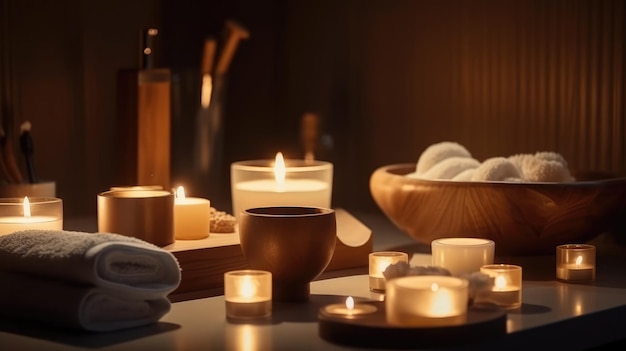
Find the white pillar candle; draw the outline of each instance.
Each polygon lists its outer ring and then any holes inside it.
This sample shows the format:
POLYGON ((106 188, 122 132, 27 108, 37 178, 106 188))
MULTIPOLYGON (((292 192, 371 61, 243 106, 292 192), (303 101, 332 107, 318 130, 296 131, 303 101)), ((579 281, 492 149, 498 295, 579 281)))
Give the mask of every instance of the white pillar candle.
POLYGON ((272 275, 270 271, 256 270, 237 270, 224 273, 224 296, 226 308, 226 314, 228 318, 239 319, 246 319, 265 318, 271 316, 272 304, 272 275))
POLYGON ((193 197, 186 197, 183 186, 177 188, 174 206, 174 227, 175 239, 180 240, 187 240, 202 239, 208 237, 210 232, 210 202, 208 199, 193 197))
POLYGON ((0 199, 0 235, 9 234, 17 231, 26 230, 63 230, 63 211, 62 200, 57 198, 31 198, 26 197, 22 198, 6 198, 0 199))
POLYGON ((389 265, 395 264, 400 262, 404 262, 408 264, 408 254, 403 252, 389 251, 383 251, 379 252, 374 252, 369 254, 369 286, 372 291, 385 291, 385 278, 383 274, 386 269, 389 265))
POLYGON ((427 276, 408 276, 396 278, 387 281, 385 302, 387 322, 393 325, 408 326, 434 326, 455 325, 464 323, 466 319, 468 300, 468 281, 457 277, 425 275, 427 276))
POLYGON ((558 280, 569 282, 589 282, 595 280, 595 273, 596 267, 595 263, 596 255, 596 250, 595 246, 586 244, 568 244, 557 246, 556 259, 556 276, 558 280))
POLYGON ((494 241, 480 238, 440 238, 432 241, 431 245, 432 255, 432 265, 448 269, 452 275, 467 274, 480 271, 480 267, 493 263, 495 247, 494 241))
POLYGON ((504 308, 509 309, 520 308, 522 301, 522 266, 503 264, 484 265, 480 270, 482 273, 487 274, 495 280, 491 291, 481 294, 477 297, 476 302, 485 302, 492 303, 504 308))
POLYGON ((281 153, 277 153, 274 163, 270 160, 244 161, 236 162, 231 165, 231 185, 234 216, 239 217, 241 211, 251 208, 277 206, 301 206, 331 208, 333 167, 331 163, 320 161, 284 160, 281 153))

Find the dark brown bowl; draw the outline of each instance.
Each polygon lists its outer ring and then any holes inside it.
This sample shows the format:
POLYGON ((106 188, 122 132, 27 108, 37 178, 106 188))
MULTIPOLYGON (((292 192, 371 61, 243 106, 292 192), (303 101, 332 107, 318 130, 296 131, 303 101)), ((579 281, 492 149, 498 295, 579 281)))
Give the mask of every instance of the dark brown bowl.
POLYGON ((310 292, 310 282, 321 274, 328 265, 333 255, 336 243, 336 222, 335 211, 331 209, 310 207, 264 207, 248 209, 242 212, 239 222, 239 232, 242 250, 250 267, 256 269, 270 271, 272 275, 273 300, 277 301, 298 302, 308 301, 310 292))
POLYGON ((626 178, 617 178, 601 173, 575 173, 577 181, 565 183, 479 182, 416 179, 404 176, 415 170, 415 164, 396 164, 378 168, 372 174, 370 180, 370 190, 373 198, 385 215, 401 230, 419 242, 429 244, 435 239, 445 237, 479 237, 493 240, 496 244, 496 255, 553 254, 558 244, 583 243, 615 227, 620 216, 626 215, 626 178))

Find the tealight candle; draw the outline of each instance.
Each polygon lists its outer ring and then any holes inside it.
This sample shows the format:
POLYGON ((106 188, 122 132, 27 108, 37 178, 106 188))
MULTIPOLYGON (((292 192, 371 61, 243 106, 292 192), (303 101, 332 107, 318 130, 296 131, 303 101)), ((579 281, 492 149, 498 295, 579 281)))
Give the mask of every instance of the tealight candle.
POLYGON ((453 275, 467 274, 480 271, 480 267, 493 263, 495 244, 493 240, 478 238, 440 238, 432 241, 431 245, 432 255, 432 265, 445 268, 453 275))
POLYGON ((284 160, 282 154, 278 153, 273 164, 271 160, 243 161, 236 162, 231 165, 231 186, 234 215, 239 218, 241 212, 250 208, 277 206, 302 206, 330 208, 331 204, 333 171, 332 163, 322 161, 284 160))
POLYGON ((237 270, 224 273, 224 294, 226 309, 226 314, 228 318, 239 319, 244 319, 265 318, 271 316, 272 306, 272 275, 270 271, 256 270, 237 270))
POLYGON ((494 264, 481 267, 480 272, 488 275, 494 279, 494 283, 491 291, 481 294, 477 297, 476 302, 486 302, 493 303, 501 307, 508 309, 514 309, 520 307, 522 302, 522 266, 503 264, 494 264))
POLYGON ((210 232, 210 201, 206 199, 194 197, 186 197, 183 186, 179 186, 176 191, 174 207, 174 227, 175 239, 180 240, 187 240, 202 239, 208 237, 210 232))
POLYGON ((323 312, 329 315, 342 317, 347 318, 356 318, 364 315, 371 314, 377 311, 377 307, 371 304, 359 303, 355 303, 354 298, 350 296, 346 299, 345 304, 335 304, 329 305, 324 307, 323 312))
POLYGON ((595 246, 586 244, 567 244, 557 246, 556 255, 556 278, 563 281, 570 282, 589 282, 595 280, 595 269, 596 250, 595 246))
POLYGON ((9 234, 17 231, 26 230, 63 230, 63 209, 62 200, 57 198, 41 198, 37 197, 31 198, 25 197, 23 198, 6 198, 0 199, 0 235, 9 234))
POLYGON ((389 251, 384 251, 380 252, 374 252, 369 254, 369 286, 372 291, 385 291, 385 278, 383 274, 387 267, 390 265, 402 262, 408 263, 408 254, 403 252, 389 251))
POLYGON ((468 300, 468 281, 460 278, 447 276, 404 276, 387 281, 385 302, 387 322, 394 325, 407 326, 442 326, 462 324, 466 320, 468 300))

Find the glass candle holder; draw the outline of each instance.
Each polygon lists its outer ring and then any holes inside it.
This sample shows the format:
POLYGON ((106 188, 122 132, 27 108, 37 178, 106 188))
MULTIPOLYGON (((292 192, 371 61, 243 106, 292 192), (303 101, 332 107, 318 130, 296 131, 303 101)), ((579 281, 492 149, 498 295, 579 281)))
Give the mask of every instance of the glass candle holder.
POLYGON ((137 238, 161 247, 167 246, 175 241, 174 230, 174 192, 163 190, 114 190, 98 194, 97 201, 98 231, 121 234, 137 238))
POLYGON ((0 198, 0 235, 9 234, 17 231, 26 230, 63 230, 63 205, 62 200, 58 198, 38 197, 29 198, 27 197, 13 198, 0 198))
POLYGON ((596 266, 596 250, 595 246, 587 244, 568 244, 556 246, 556 279, 567 282, 590 282, 595 280, 596 266))
POLYGON ((236 319, 250 319, 265 318, 271 316, 272 306, 272 275, 270 271, 254 270, 238 270, 224 273, 224 294, 227 318, 236 319))
POLYGON ((282 156, 274 160, 258 160, 234 162, 231 166, 231 187, 233 207, 233 213, 238 219, 242 211, 252 208, 279 206, 303 206, 327 208, 331 208, 333 165, 326 161, 283 160, 282 156))
POLYGON ((406 326, 445 326, 463 324, 467 318, 468 294, 468 281, 460 278, 447 276, 405 276, 387 281, 385 302, 387 322, 393 325, 406 326))
POLYGON ((475 302, 483 302, 492 303, 507 309, 515 309, 520 307, 522 302, 522 266, 503 264, 493 264, 491 265, 486 265, 480 268, 480 272, 488 275, 494 279, 494 284, 491 291, 478 295, 475 302))
POLYGON ((408 254, 403 252, 389 251, 384 251, 380 252, 374 252, 369 254, 369 286, 371 291, 381 292, 385 290, 385 278, 383 274, 386 268, 390 265, 402 262, 408 263, 408 254))
POLYGON ((453 275, 467 274, 480 271, 480 268, 485 265, 493 264, 495 245, 494 241, 488 239, 476 238, 442 238, 431 241, 432 259, 433 266, 445 268, 453 275))

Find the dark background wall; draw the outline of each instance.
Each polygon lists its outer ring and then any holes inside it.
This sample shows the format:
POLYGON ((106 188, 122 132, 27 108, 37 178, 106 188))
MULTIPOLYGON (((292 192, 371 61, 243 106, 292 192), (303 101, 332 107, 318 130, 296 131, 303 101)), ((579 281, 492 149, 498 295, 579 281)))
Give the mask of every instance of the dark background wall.
POLYGON ((116 77, 119 70, 138 67, 138 30, 155 25, 162 31, 159 63, 173 71, 172 154, 172 183, 185 183, 198 196, 210 196, 216 207, 230 210, 228 175, 231 161, 273 157, 278 150, 290 157, 303 157, 299 137, 300 117, 310 111, 320 115, 326 142, 318 156, 335 164, 334 206, 352 209, 375 209, 367 184, 372 170, 387 163, 416 162, 421 152, 432 143, 450 139, 464 144, 477 159, 544 150, 561 152, 572 168, 626 173, 625 51, 626 31, 624 0, 451 0, 435 1, 301 0, 175 1, 171 0, 107 1, 62 0, 2 0, 7 11, 13 77, 16 81, 16 125, 27 118, 33 122, 37 165, 42 178, 55 180, 68 216, 96 214, 96 194, 116 184, 120 157, 115 147, 122 125, 116 122, 116 77), (220 37, 226 19, 235 19, 248 28, 252 36, 239 46, 227 78, 223 118, 224 147, 219 179, 199 179, 193 167, 194 122, 199 100, 199 73, 203 41, 208 34, 220 37))

